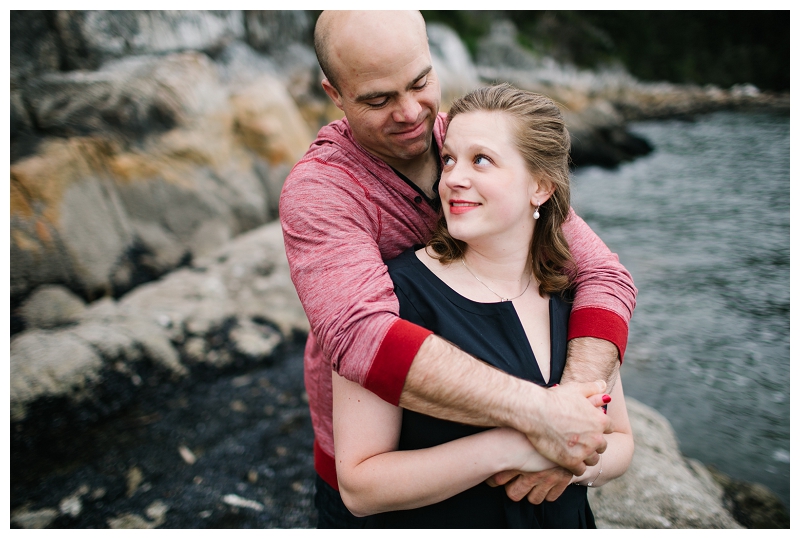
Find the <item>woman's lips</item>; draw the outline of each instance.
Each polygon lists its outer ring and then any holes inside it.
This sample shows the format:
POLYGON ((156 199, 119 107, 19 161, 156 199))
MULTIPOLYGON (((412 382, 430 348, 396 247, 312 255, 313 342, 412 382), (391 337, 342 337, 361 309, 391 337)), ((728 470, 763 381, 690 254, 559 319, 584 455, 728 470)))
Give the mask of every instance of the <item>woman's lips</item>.
POLYGON ((479 203, 467 201, 459 200, 451 200, 449 203, 449 209, 451 214, 462 214, 470 211, 479 207, 480 205, 479 203))

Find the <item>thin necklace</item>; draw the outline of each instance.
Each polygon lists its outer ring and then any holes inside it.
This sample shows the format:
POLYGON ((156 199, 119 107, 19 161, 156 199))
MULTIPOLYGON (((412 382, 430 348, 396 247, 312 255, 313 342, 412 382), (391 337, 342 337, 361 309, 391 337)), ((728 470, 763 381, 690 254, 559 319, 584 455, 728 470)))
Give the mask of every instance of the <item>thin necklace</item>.
POLYGON ((519 295, 512 298, 505 298, 498 294, 472 272, 466 264, 464 258, 461 258, 461 261, 465 268, 473 277, 501 300, 501 302, 505 302, 512 301, 522 296, 527 290, 531 282, 532 274, 529 274, 529 279, 527 284, 524 290, 519 295))

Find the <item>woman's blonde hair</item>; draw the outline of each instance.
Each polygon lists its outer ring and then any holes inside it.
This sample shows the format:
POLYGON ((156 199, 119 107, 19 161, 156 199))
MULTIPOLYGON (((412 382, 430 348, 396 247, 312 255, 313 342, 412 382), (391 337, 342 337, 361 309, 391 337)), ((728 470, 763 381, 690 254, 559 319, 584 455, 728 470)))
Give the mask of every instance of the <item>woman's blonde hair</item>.
MULTIPOLYGON (((498 85, 480 88, 465 95, 453 103, 448 114, 448 124, 457 115, 475 111, 503 112, 511 116, 516 126, 514 138, 518 150, 524 159, 530 172, 538 182, 544 182, 555 188, 554 194, 540 207, 530 248, 530 261, 533 273, 539 284, 539 294, 556 293, 569 289, 574 269, 574 263, 561 227, 568 216, 570 208, 570 175, 569 162, 570 138, 560 111, 552 100, 542 95, 518 89, 506 83, 498 85)), ((428 244, 442 263, 448 263, 461 259, 466 251, 467 244, 450 236, 443 214, 433 235, 428 244)))

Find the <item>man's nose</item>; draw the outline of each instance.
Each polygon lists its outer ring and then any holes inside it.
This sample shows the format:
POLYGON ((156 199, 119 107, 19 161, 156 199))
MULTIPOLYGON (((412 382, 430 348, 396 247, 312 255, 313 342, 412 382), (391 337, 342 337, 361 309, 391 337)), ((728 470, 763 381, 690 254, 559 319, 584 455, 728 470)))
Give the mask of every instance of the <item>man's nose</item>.
POLYGON ((413 123, 417 120, 422 109, 422 107, 414 96, 410 95, 405 95, 400 99, 397 107, 393 112, 393 120, 398 123, 413 123))

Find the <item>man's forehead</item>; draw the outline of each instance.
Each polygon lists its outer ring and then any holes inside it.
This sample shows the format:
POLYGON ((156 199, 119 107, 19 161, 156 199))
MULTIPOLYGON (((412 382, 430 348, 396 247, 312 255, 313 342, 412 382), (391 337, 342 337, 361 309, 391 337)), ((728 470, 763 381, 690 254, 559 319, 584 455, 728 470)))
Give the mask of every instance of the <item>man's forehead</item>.
POLYGON ((417 21, 404 12, 393 20, 392 12, 378 12, 378 14, 342 16, 330 23, 329 45, 334 59, 345 72, 356 72, 368 75, 382 71, 387 67, 396 69, 410 58, 424 52, 429 54, 424 22, 417 21))

